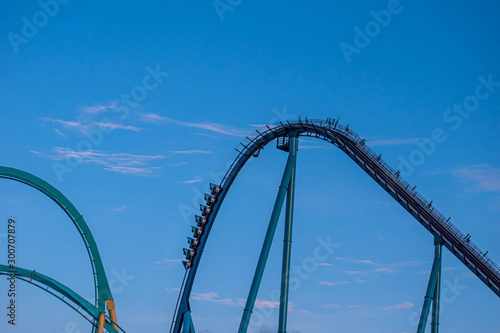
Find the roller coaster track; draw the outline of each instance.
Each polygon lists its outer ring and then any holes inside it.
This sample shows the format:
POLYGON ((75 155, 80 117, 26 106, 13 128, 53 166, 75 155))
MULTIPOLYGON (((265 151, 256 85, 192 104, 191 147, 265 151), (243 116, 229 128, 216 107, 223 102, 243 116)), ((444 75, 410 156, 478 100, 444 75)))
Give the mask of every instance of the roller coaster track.
MULTIPOLYGON (((92 325, 95 328, 97 328, 97 322, 100 312, 95 306, 86 300, 71 289, 52 278, 35 271, 17 267, 12 267, 0 264, 0 275, 5 275, 31 284, 39 288, 55 297, 73 309, 92 325)), ((109 333, 125 332, 108 316, 106 316, 104 327, 109 333), (119 330, 119 331, 114 327, 115 325, 119 330)))
POLYGON ((393 169, 382 160, 381 155, 377 155, 362 139, 347 126, 343 126, 332 120, 303 120, 299 120, 266 127, 257 131, 254 136, 246 138, 240 145, 237 156, 219 185, 211 184, 211 193, 205 196, 206 204, 201 206, 202 216, 196 216, 196 222, 197 226, 192 228, 194 238, 188 238, 189 248, 184 250, 187 260, 183 262, 187 271, 181 287, 178 304, 175 309, 171 332, 180 333, 194 330, 187 323, 188 328, 184 327, 186 321, 191 321, 191 310, 189 300, 198 267, 211 230, 224 199, 237 176, 247 161, 253 156, 258 156, 260 150, 272 141, 280 138, 296 136, 306 136, 320 139, 330 143, 339 148, 359 166, 406 210, 467 267, 489 288, 500 298, 500 268, 464 234, 455 226, 428 201, 411 186, 400 176, 400 172, 393 169))
MULTIPOLYGON (((87 311, 90 314, 94 316, 94 321, 101 324, 98 331, 102 332, 103 328, 108 327, 105 322, 106 316, 106 305, 113 322, 116 323, 116 317, 115 306, 111 291, 100 255, 94 238, 89 228, 82 215, 67 197, 47 182, 29 173, 13 168, 0 166, 0 178, 12 180, 28 185, 38 190, 54 201, 68 216, 74 224, 84 243, 89 256, 93 274, 95 295, 95 309, 99 312, 87 311)), ((55 289, 62 293, 64 297, 68 297, 74 293, 71 290, 49 277, 40 275, 40 280, 49 283, 48 287, 55 289)), ((0 265, 0 274, 10 273, 22 279, 18 272, 27 273, 23 268, 0 265)), ((112 332, 116 332, 119 327, 115 324, 116 328, 112 332)), ((32 272, 35 276, 39 273, 32 272)))

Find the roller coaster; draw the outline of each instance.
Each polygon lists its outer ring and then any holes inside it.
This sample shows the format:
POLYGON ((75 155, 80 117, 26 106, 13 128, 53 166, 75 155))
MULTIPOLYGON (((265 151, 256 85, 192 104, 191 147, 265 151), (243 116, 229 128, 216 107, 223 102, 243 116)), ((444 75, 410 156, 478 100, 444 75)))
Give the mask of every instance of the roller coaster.
POLYGON ((92 331, 102 333, 106 330, 112 333, 125 332, 117 323, 115 305, 97 245, 89 228, 82 215, 71 202, 59 191, 43 180, 29 173, 9 167, 0 167, 0 178, 8 179, 23 183, 37 189, 51 199, 66 213, 77 229, 83 241, 89 256, 93 272, 95 296, 95 304, 91 303, 68 287, 54 279, 33 270, 17 267, 13 265, 0 265, 0 275, 6 275, 31 284, 47 292, 62 301, 78 313, 92 325, 92 331), (106 315, 106 306, 108 310, 108 315, 106 315))
MULTIPOLYGON (((288 153, 288 157, 246 302, 237 333, 247 332, 280 214, 285 205, 285 235, 283 251, 278 332, 285 333, 287 329, 288 301, 295 184, 295 172, 299 137, 308 137, 320 139, 339 148, 423 226, 427 229, 434 239, 435 255, 416 333, 424 333, 432 306, 431 333, 437 333, 439 328, 439 313, 442 245, 454 255, 495 294, 500 297, 500 268, 462 232, 456 227, 428 201, 400 176, 400 171, 392 168, 366 144, 366 140, 362 139, 347 126, 339 124, 338 119, 312 120, 300 118, 296 121, 287 121, 272 125, 267 125, 240 143, 237 156, 219 184, 210 184, 210 193, 205 194, 205 203, 200 205, 200 215, 196 216, 192 229, 193 236, 188 238, 188 247, 182 250, 186 258, 183 262, 185 272, 169 333, 195 333, 194 323, 191 313, 190 298, 197 271, 212 228, 225 197, 242 168, 250 158, 259 156, 260 151, 275 139, 277 148, 288 153)), ((40 288, 59 299, 85 318, 91 324, 93 332, 101 333, 105 331, 113 333, 126 332, 118 325, 114 302, 101 258, 89 227, 77 209, 64 195, 48 183, 33 175, 13 168, 0 167, 0 177, 20 182, 39 190, 55 202, 68 216, 77 229, 86 247, 92 267, 95 291, 95 304, 91 303, 66 286, 52 278, 35 271, 10 265, 0 265, 0 275, 11 276, 40 288)))
POLYGON ((300 118, 296 121, 288 121, 266 126, 245 139, 237 148, 238 154, 220 184, 210 184, 211 193, 205 194, 206 203, 200 206, 201 214, 195 217, 196 225, 192 227, 193 237, 188 237, 188 247, 182 250, 187 259, 182 262, 186 270, 172 322, 170 333, 195 333, 194 325, 191 314, 190 298, 197 271, 212 228, 225 197, 242 168, 250 158, 259 156, 259 151, 272 141, 276 140, 277 148, 288 152, 288 157, 258 261, 239 327, 238 333, 246 333, 247 331, 279 218, 286 196, 285 213, 285 234, 282 266, 278 333, 286 333, 287 321, 292 223, 293 217, 295 175, 298 141, 299 136, 321 139, 339 148, 419 222, 434 237, 435 255, 418 326, 417 333, 424 333, 432 304, 431 332, 437 333, 439 325, 440 284, 441 268, 441 254, 443 245, 477 276, 492 291, 500 297, 500 268, 470 240, 470 235, 465 235, 446 218, 428 201, 400 176, 400 171, 392 168, 366 144, 366 140, 361 138, 347 126, 339 124, 338 119, 312 120, 300 118))

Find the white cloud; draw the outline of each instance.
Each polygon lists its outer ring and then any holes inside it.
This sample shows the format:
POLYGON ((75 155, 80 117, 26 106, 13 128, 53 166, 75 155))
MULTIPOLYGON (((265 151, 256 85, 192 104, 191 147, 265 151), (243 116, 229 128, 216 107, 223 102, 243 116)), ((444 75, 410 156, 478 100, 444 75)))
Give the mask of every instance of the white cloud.
POLYGON ((155 262, 155 264, 163 264, 178 263, 182 262, 183 259, 174 259, 164 258, 166 259, 162 259, 155 262))
POLYGON ((351 275, 366 275, 369 273, 365 271, 353 271, 349 270, 345 272, 346 274, 351 275))
POLYGON ((390 310, 395 309, 393 310, 409 309, 414 307, 414 303, 410 302, 405 302, 403 303, 390 306, 384 307, 384 309, 390 310))
POLYGON ((240 304, 235 302, 233 299, 227 298, 219 298, 218 294, 214 292, 202 293, 194 293, 193 291, 191 298, 192 300, 205 301, 213 302, 225 305, 236 306, 240 306, 240 304))
MULTIPOLYGON (((138 132, 143 129, 136 126, 129 125, 125 125, 120 123, 114 123, 109 120, 105 122, 100 121, 82 120, 68 121, 59 119, 49 118, 38 118, 44 121, 53 123, 61 126, 66 129, 75 130, 84 133, 94 128, 99 127, 104 130, 114 130, 118 129, 131 131, 138 132)), ((65 135, 57 127, 53 130, 59 135, 65 135)))
POLYGON ((319 285, 335 286, 342 285, 351 284, 351 282, 349 281, 338 281, 330 282, 326 281, 322 281, 318 283, 320 284, 319 285))
POLYGON ((106 104, 97 104, 90 106, 83 106, 78 110, 84 113, 95 114, 109 111, 113 109, 117 106, 117 102, 113 101, 106 104))
POLYGON ((188 162, 176 162, 178 163, 169 164, 168 167, 176 167, 188 164, 188 162))
POLYGON ((159 114, 150 113, 148 114, 141 114, 142 120, 145 122, 161 124, 161 123, 170 124, 182 127, 187 127, 201 129, 225 135, 241 137, 245 137, 247 133, 243 131, 235 129, 231 127, 224 125, 216 123, 208 122, 201 122, 199 123, 182 121, 176 120, 171 118, 158 115, 159 114))
POLYGON ((54 147, 54 154, 47 154, 32 150, 29 150, 38 156, 56 161, 62 161, 69 159, 83 163, 102 165, 106 171, 107 170, 124 174, 133 174, 143 176, 147 176, 152 175, 162 169, 161 168, 148 166, 150 162, 161 159, 165 157, 161 155, 139 155, 124 153, 107 153, 99 150, 75 151, 69 148, 59 147, 54 147))
POLYGON ((153 175, 158 171, 162 169, 159 167, 144 167, 140 168, 132 167, 114 166, 110 166, 103 169, 113 172, 124 174, 131 174, 141 176, 149 176, 153 175))
MULTIPOLYGON (((245 305, 246 301, 245 299, 237 298, 239 299, 222 298, 215 292, 197 293, 193 292, 191 298, 192 300, 213 302, 224 305, 242 307, 245 305)), ((279 308, 281 302, 277 301, 272 301, 266 300, 256 299, 255 304, 255 308, 279 308)), ((294 309, 295 304, 291 301, 289 304, 289 309, 294 310, 301 313, 309 313, 307 310, 294 309)))
POLYGON ((394 273, 396 272, 393 268, 389 267, 383 267, 375 269, 372 271, 377 272, 394 273))
POLYGON ((203 178, 199 177, 196 177, 195 179, 180 181, 177 182, 180 184, 188 184, 197 183, 203 181, 203 178))
POLYGON ((500 168, 495 168, 488 164, 479 164, 461 168, 452 171, 452 175, 462 180, 472 182, 475 190, 482 191, 500 191, 500 168))
POLYGON ((376 263, 370 260, 359 260, 349 259, 341 257, 335 257, 334 259, 336 260, 350 262, 356 263, 360 263, 372 265, 377 266, 381 266, 381 264, 376 263))
POLYGON ((122 206, 118 206, 113 208, 112 210, 116 212, 122 211, 126 209, 128 207, 124 205, 122 206))

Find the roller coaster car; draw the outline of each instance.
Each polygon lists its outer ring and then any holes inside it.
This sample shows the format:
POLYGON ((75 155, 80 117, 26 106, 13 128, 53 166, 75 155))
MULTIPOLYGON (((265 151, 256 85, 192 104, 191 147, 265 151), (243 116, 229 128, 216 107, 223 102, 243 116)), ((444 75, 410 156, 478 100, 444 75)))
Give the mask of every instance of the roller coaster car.
POLYGON ((203 231, 202 228, 196 227, 197 226, 192 226, 191 229, 194 237, 196 237, 202 234, 203 231))
POLYGON ((202 215, 203 216, 207 216, 211 211, 211 206, 205 206, 207 205, 200 204, 200 208, 202 215))
POLYGON ((194 258, 195 252, 195 250, 193 249, 184 248, 183 251, 184 255, 185 255, 187 260, 190 260, 193 256, 194 258))
POLYGON ((182 262, 186 270, 190 268, 192 263, 191 261, 183 260, 182 262))
POLYGON ((209 184, 209 185, 211 192, 211 194, 215 196, 217 194, 221 191, 221 187, 219 185, 212 183, 209 184))
POLYGON ((207 204, 211 204, 215 203, 216 198, 215 197, 215 196, 208 194, 205 193, 204 196, 204 198, 207 203, 207 204))
POLYGON ((197 246, 199 242, 199 240, 194 238, 188 237, 187 236, 188 240, 188 241, 190 248, 193 248, 197 246))
POLYGON ((202 227, 206 222, 206 218, 202 217, 203 216, 196 215, 195 217, 196 223, 198 227, 202 227))

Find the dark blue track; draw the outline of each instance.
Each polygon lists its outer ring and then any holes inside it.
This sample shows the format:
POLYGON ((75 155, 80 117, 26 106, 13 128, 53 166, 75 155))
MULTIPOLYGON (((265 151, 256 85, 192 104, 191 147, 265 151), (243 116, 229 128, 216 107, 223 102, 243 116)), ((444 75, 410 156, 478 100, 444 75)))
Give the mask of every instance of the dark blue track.
POLYGON ((179 307, 174 314, 175 322, 173 332, 180 333, 185 313, 190 311, 189 299, 196 274, 204 248, 218 212, 226 195, 239 172, 248 160, 267 144, 277 138, 293 134, 318 138, 331 143, 339 148, 344 152, 386 191, 434 236, 442 241, 444 246, 448 249, 500 298, 500 268, 457 228, 401 177, 398 172, 394 170, 369 148, 359 136, 348 128, 332 121, 316 120, 300 121, 282 123, 278 125, 268 126, 264 129, 256 132, 255 137, 249 138, 242 142, 239 154, 224 177, 220 185, 220 190, 214 203, 206 203, 210 208, 210 212, 206 217, 206 222, 202 227, 202 233, 198 237, 198 244, 195 248, 195 253, 190 262, 185 283, 181 289, 181 295, 179 307))

